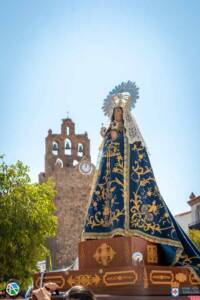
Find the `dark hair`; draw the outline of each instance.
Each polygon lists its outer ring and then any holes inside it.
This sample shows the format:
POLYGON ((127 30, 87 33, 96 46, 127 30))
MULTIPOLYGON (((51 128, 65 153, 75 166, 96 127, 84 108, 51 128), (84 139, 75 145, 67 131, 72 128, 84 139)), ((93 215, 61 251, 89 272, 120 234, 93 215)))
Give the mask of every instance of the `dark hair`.
MULTIPOLYGON (((121 110, 123 114, 123 108, 119 106, 117 107, 116 106, 113 110, 112 117, 111 116, 111 121, 114 121, 114 112, 116 108, 118 108, 122 109, 121 110)), ((122 118, 123 120, 123 116, 122 114, 122 118)))
POLYGON ((73 299, 88 300, 94 300, 96 299, 93 293, 88 288, 81 286, 75 286, 71 288, 68 292, 68 299, 75 298, 73 299))

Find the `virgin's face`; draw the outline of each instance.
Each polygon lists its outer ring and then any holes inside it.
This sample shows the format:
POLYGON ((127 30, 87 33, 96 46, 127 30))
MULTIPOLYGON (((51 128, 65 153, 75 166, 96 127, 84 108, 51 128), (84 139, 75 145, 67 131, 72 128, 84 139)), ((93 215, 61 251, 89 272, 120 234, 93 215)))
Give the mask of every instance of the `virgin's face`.
POLYGON ((123 117, 123 113, 122 108, 118 107, 117 106, 114 110, 114 120, 118 122, 122 121, 123 117))

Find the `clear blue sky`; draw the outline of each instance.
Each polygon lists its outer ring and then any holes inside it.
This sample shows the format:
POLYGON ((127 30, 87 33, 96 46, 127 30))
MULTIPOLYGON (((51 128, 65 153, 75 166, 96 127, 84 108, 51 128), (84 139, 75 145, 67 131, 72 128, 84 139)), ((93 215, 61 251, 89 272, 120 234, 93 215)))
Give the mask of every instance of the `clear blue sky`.
POLYGON ((92 159, 95 164, 100 139, 99 132, 101 124, 105 119, 101 110, 103 99, 114 86, 125 80, 134 80, 140 88, 140 96, 134 113, 148 147, 152 166, 163 197, 173 213, 182 212, 189 209, 187 202, 190 192, 200 194, 200 120, 200 102, 199 98, 200 78, 200 1, 169 0, 165 1, 123 0, 45 1, 0 0, 0 7, 0 115, 0 152, 5 154, 7 162, 14 162, 19 159, 30 166, 32 180, 36 182, 38 173, 44 170, 44 142, 48 129, 52 128, 53 132, 59 132, 62 118, 66 117, 67 110, 76 124, 76 132, 81 133, 87 131, 91 140, 92 159))

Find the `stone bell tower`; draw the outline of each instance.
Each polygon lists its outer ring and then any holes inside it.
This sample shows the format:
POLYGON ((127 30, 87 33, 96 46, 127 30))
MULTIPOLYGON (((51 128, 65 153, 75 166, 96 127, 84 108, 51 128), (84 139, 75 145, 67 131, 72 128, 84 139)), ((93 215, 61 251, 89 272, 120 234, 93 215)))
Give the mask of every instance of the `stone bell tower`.
POLYGON ((66 267, 73 263, 73 262, 77 256, 77 248, 83 225, 90 193, 91 183, 94 171, 94 167, 91 163, 90 150, 90 141, 86 132, 83 134, 75 134, 75 124, 70 118, 62 119, 61 132, 57 134, 53 133, 51 129, 49 129, 45 144, 45 172, 40 173, 39 178, 39 182, 45 182, 50 176, 54 179, 57 192, 54 201, 56 208, 56 214, 58 218, 58 228, 56 237, 51 239, 48 244, 51 251, 52 265, 54 269, 66 267), (81 172, 80 166, 82 161, 86 161, 90 169, 88 173, 81 172))

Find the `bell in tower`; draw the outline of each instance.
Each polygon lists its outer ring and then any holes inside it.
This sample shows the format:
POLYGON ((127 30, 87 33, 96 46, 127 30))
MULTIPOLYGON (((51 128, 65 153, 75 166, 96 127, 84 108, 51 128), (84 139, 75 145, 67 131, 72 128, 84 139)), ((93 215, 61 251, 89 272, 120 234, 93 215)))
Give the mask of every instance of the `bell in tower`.
POLYGON ((80 158, 81 157, 83 156, 83 151, 84 153, 83 148, 83 144, 79 143, 78 145, 78 149, 77 154, 80 158))
POLYGON ((71 155, 71 150, 72 146, 71 145, 71 141, 68 139, 66 139, 65 142, 65 154, 67 155, 71 155))
POLYGON ((59 147, 57 142, 53 141, 52 153, 55 155, 58 155, 59 147))
POLYGON ((53 146, 53 151, 57 151, 58 149, 58 147, 55 143, 53 146))
POLYGON ((78 152, 83 152, 83 146, 84 145, 80 144, 79 143, 78 152))
POLYGON ((67 117, 68 118, 62 120, 60 132, 55 133, 51 130, 48 131, 48 134, 45 140, 45 170, 40 177, 40 182, 45 182, 49 177, 54 179, 56 190, 54 201, 56 208, 56 214, 58 218, 58 228, 56 237, 47 242, 51 253, 52 263, 53 269, 63 268, 72 264, 77 255, 77 244, 80 237, 85 216, 86 207, 88 202, 92 180, 93 172, 88 172, 88 162, 91 163, 90 152, 90 142, 87 133, 76 133, 75 128, 75 123, 67 117), (74 229, 74 215, 79 220, 74 229))

